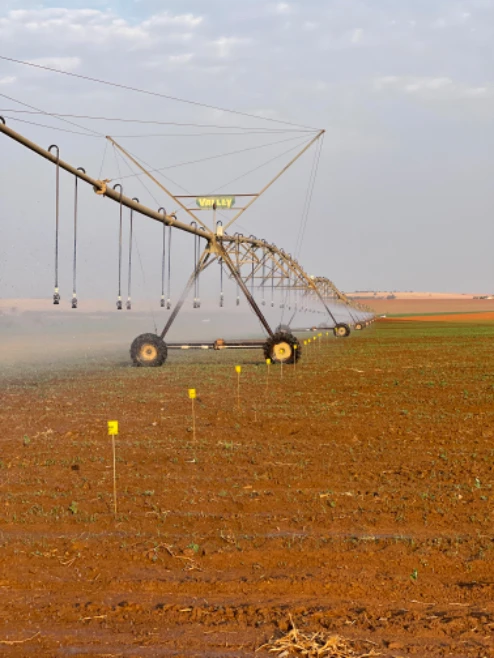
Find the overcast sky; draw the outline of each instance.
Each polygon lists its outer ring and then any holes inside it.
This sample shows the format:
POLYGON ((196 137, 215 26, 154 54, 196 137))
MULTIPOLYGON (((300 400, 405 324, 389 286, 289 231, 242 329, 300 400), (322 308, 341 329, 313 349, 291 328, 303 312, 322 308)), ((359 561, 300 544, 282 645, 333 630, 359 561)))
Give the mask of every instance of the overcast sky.
MULTIPOLYGON (((327 131, 300 261, 310 273, 331 277, 342 290, 375 289, 493 292, 493 220, 494 0, 312 0, 277 2, 262 0, 132 0, 35 2, 6 0, 0 4, 0 54, 90 76, 327 131)), ((287 126, 131 93, 0 61, 0 106, 10 126, 44 146, 57 142, 63 158, 95 175, 117 180, 126 168, 105 145, 104 135, 168 134, 172 128, 72 119, 104 136, 99 138, 56 131, 56 127, 79 131, 77 127, 46 117, 7 112, 27 108, 16 101, 50 112, 283 129, 287 126), (16 118, 53 126, 49 129, 18 122, 16 118)), ((54 167, 2 136, 0 146, 0 297, 38 297, 52 294, 54 167)), ((176 136, 117 139, 156 168, 254 146, 263 148, 189 167, 171 168, 164 172, 181 188, 201 195, 285 152, 290 152, 236 183, 234 193, 257 191, 295 151, 297 133, 188 137, 186 128, 174 128, 176 136)), ((81 193, 80 287, 87 297, 112 297, 115 289, 118 206, 84 189, 81 193)), ((269 240, 291 252, 295 249, 313 157, 312 150, 241 220, 241 230, 269 240)), ((136 287, 159 294, 160 227, 143 218, 136 230, 142 265, 136 287)), ((62 176, 62 295, 69 296, 73 180, 62 176)), ((172 205, 158 189, 147 192, 137 178, 124 179, 125 193, 155 207, 172 205)), ((193 260, 191 240, 178 236, 174 252, 180 279, 193 260)))

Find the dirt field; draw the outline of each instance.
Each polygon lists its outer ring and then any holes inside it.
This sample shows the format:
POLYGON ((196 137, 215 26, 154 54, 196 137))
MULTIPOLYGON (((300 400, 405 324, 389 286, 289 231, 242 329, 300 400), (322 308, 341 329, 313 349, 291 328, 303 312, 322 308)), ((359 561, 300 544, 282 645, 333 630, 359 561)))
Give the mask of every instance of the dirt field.
POLYGON ((362 300, 363 303, 369 306, 378 314, 430 314, 453 313, 494 312, 494 300, 456 299, 424 299, 396 299, 392 300, 382 299, 376 299, 362 300))
POLYGON ((493 538, 494 324, 410 323, 383 323, 343 341, 330 338, 308 352, 298 367, 271 368, 270 377, 257 352, 175 354, 161 370, 134 369, 123 365, 126 359, 106 359, 101 366, 77 364, 73 370, 12 372, 0 381, 1 446, 0 451, 0 655, 5 656, 252 656, 262 643, 287 631, 290 615, 301 630, 336 633, 353 642, 358 655, 487 658, 494 657, 494 543, 493 538), (112 449, 105 422, 116 419, 121 423, 117 442, 118 514, 113 516, 112 449), (188 387, 197 388, 197 437, 193 437, 188 387), (235 363, 242 363, 240 409, 237 409, 235 363))

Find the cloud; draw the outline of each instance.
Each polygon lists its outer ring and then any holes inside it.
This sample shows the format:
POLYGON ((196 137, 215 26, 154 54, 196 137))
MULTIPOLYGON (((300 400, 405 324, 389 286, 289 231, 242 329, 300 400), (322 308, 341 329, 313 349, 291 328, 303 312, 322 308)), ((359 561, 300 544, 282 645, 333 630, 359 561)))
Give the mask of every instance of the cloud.
POLYGON ((211 42, 215 49, 218 57, 222 58, 226 58, 230 56, 232 51, 236 46, 243 45, 250 43, 250 39, 245 38, 233 37, 221 37, 211 42))
POLYGON ((170 54, 168 58, 169 62, 177 64, 182 64, 190 62, 194 57, 194 53, 182 53, 184 54, 171 55, 170 54))
POLYGON ((184 29, 188 32, 197 28, 203 22, 203 17, 190 13, 174 15, 167 11, 157 13, 140 22, 132 22, 121 17, 109 9, 104 11, 93 9, 46 8, 24 10, 11 10, 0 21, 0 37, 2 41, 15 43, 28 38, 39 46, 60 48, 83 44, 104 45, 116 46, 120 42, 135 48, 148 48, 167 37, 174 37, 170 33, 184 29))
POLYGON ((434 29, 441 30, 457 26, 461 26, 469 21, 472 17, 472 13, 468 11, 453 9, 451 12, 443 16, 439 17, 432 21, 431 27, 434 29))
POLYGON ((198 27, 203 21, 203 16, 197 16, 191 13, 176 15, 172 15, 166 11, 159 14, 154 15, 150 20, 144 21, 143 25, 152 27, 165 25, 184 26, 190 29, 198 27))
POLYGON ((364 34, 364 30, 362 28, 358 28, 353 31, 353 33, 351 37, 351 43, 356 45, 362 41, 362 38, 364 34))
POLYGON ((274 12, 280 14, 284 14, 291 13, 292 9, 291 5, 285 2, 278 2, 273 8, 274 12))
POLYGON ((494 89, 493 85, 473 86, 456 82, 451 78, 442 76, 437 77, 429 76, 416 77, 412 76, 382 76, 374 79, 373 84, 374 90, 378 92, 391 91, 421 98, 441 100, 480 99, 493 97, 494 89))
POLYGON ((14 83, 17 79, 15 76, 8 76, 4 77, 1 77, 0 80, 0 85, 6 85, 14 83))

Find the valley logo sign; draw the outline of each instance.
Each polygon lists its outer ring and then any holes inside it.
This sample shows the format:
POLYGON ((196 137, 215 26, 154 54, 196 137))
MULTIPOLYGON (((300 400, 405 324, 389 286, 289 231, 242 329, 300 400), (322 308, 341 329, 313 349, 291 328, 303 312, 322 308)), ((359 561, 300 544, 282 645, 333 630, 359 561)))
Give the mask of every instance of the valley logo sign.
POLYGON ((235 204, 236 200, 234 196, 219 196, 215 197, 199 197, 196 199, 196 203, 199 208, 205 210, 209 209, 213 210, 217 208, 218 209, 231 209, 235 204))

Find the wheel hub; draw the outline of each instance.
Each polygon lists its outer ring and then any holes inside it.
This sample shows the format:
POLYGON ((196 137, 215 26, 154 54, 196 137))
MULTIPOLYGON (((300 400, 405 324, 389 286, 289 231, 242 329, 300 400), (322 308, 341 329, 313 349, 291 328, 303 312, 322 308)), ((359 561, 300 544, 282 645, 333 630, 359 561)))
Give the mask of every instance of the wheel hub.
POLYGON ((158 354, 157 348, 151 344, 146 344, 141 347, 140 353, 140 358, 144 361, 148 362, 152 361, 156 359, 158 354))
POLYGON ((273 349, 274 358, 278 361, 282 362, 290 359, 292 352, 292 348, 288 342, 282 342, 275 345, 273 349))

